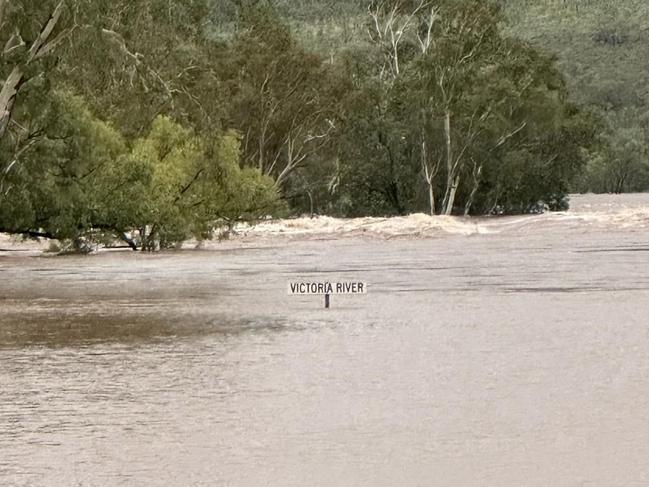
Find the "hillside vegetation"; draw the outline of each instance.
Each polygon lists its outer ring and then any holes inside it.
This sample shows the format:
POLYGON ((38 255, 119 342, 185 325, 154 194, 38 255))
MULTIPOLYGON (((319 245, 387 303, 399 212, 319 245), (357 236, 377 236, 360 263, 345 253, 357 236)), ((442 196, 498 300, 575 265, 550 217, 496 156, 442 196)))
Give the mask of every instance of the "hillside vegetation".
POLYGON ((610 146, 608 151, 593 158, 590 162, 580 189, 610 192, 649 190, 649 167, 647 149, 649 141, 649 71, 645 62, 649 57, 649 3, 641 0, 534 0, 506 1, 507 31, 516 36, 529 40, 532 44, 557 56, 559 68, 567 80, 572 99, 594 108, 602 117, 605 125, 604 134, 610 146))

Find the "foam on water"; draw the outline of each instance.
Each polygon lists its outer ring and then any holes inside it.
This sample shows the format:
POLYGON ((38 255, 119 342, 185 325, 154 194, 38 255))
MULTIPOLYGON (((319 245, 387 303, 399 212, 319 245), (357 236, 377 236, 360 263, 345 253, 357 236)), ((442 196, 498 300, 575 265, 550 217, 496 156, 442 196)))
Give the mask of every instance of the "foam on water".
POLYGON ((649 193, 636 195, 576 195, 572 197, 571 210, 564 212, 549 212, 537 215, 532 215, 497 217, 474 217, 432 216, 420 213, 399 217, 380 218, 372 217, 344 219, 325 216, 307 217, 282 220, 271 220, 252 226, 245 224, 235 227, 235 236, 241 238, 286 237, 312 239, 366 236, 376 238, 421 238, 442 237, 446 235, 469 235, 524 231, 535 229, 542 230, 548 226, 564 226, 568 228, 585 228, 594 227, 601 229, 611 226, 618 229, 631 228, 645 228, 649 223, 649 193))
POLYGON ((270 236, 323 237, 354 236, 365 235, 383 238, 406 237, 428 237, 445 234, 469 235, 487 233, 488 229, 476 219, 444 216, 431 216, 419 213, 406 216, 385 218, 372 217, 348 219, 333 218, 325 216, 309 217, 264 222, 254 226, 242 225, 235 229, 240 236, 270 236))
MULTIPOLYGON (((570 210, 565 212, 550 212, 534 215, 483 217, 432 216, 420 213, 397 217, 334 218, 327 216, 305 217, 289 219, 264 221, 255 225, 240 224, 235 227, 232 237, 235 242, 288 238, 294 240, 310 240, 343 238, 400 239, 415 239, 442 238, 446 236, 466 236, 509 233, 516 234, 532 232, 543 232, 549 227, 567 230, 586 231, 592 229, 598 231, 609 228, 613 231, 636 231, 649 227, 649 194, 615 195, 591 195, 572 195, 570 210)), ((47 249, 48 243, 44 241, 25 240, 0 234, 0 249, 25 251, 38 254, 47 249)), ((186 242, 184 248, 194 248, 198 243, 194 240, 186 242)), ((218 247, 222 244, 213 243, 207 247, 218 247)))

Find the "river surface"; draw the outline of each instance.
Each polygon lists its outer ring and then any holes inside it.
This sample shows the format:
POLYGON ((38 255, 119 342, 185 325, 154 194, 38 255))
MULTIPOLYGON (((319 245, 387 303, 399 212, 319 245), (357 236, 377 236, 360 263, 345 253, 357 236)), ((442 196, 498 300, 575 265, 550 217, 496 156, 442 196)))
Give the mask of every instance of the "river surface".
POLYGON ((146 255, 129 252, 102 252, 88 256, 51 257, 29 252, 0 252, 0 486, 15 486, 623 486, 649 486, 649 195, 577 197, 568 214, 479 220, 485 231, 469 235, 442 232, 430 238, 271 238, 227 243, 208 249, 146 255), (332 297, 332 309, 324 310, 321 296, 288 296, 287 281, 299 278, 367 281, 367 295, 332 297))

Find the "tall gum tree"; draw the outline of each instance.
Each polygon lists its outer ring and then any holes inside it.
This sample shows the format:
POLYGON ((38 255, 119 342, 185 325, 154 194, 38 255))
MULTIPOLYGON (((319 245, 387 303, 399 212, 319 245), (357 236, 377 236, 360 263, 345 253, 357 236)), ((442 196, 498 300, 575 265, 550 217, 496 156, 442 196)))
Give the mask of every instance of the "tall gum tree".
POLYGON ((34 106, 21 111, 24 100, 21 99, 23 93, 31 88, 42 91, 47 89, 44 81, 49 79, 55 69, 52 60, 75 30, 69 21, 72 16, 76 5, 72 0, 45 0, 41 2, 32 2, 28 0, 0 0, 0 149, 0 199, 7 190, 6 175, 19 164, 21 157, 36 144, 43 134, 31 121, 32 117, 15 117, 18 111, 33 113, 39 110, 34 106))
POLYGON ((235 75, 230 77, 237 81, 232 87, 234 104, 231 118, 234 125, 243 135, 243 158, 246 165, 258 168, 262 173, 273 178, 279 188, 283 188, 293 173, 305 165, 311 157, 324 150, 332 141, 332 136, 336 130, 336 120, 339 109, 339 97, 336 92, 338 88, 330 66, 326 65, 319 55, 308 52, 298 45, 290 31, 273 9, 263 5, 249 7, 242 12, 233 45, 235 75))

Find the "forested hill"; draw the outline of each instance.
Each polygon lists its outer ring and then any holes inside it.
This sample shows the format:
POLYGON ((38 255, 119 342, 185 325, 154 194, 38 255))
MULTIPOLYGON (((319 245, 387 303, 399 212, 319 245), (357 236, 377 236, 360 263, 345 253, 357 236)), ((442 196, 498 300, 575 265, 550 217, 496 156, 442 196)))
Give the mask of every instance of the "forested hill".
POLYGON ((134 248, 154 249, 171 246, 189 237, 209 238, 215 228, 270 215, 312 212, 346 216, 403 214, 424 211, 431 214, 499 214, 565 209, 570 190, 629 191, 649 188, 645 159, 647 132, 645 74, 642 65, 647 7, 638 2, 575 1, 431 0, 111 0, 0 0, 0 231, 84 242, 119 237, 134 248))
POLYGON ((528 40, 536 46, 556 54, 559 67, 567 80, 573 99, 593 107, 602 115, 606 126, 605 133, 611 148, 605 157, 592 160, 589 169, 589 188, 600 191, 643 191, 649 189, 649 168, 647 148, 649 143, 649 70, 646 63, 649 58, 649 2, 642 0, 512 0, 506 2, 507 30, 515 35, 528 40))
POLYGON ((564 1, 540 0, 518 0, 510 2, 506 9, 508 21, 507 29, 513 34, 529 40, 535 44, 556 54, 559 60, 559 65, 569 81, 573 95, 581 102, 594 104, 606 109, 619 109, 625 107, 644 105, 649 101, 649 71, 643 63, 649 53, 649 3, 642 0, 568 0, 564 1))
MULTIPOLYGON (((610 151, 600 157, 593 158, 576 189, 608 192, 643 191, 649 189, 649 108, 649 1, 639 0, 499 0, 505 16, 504 30, 511 35, 527 40, 540 49, 556 55, 558 66, 566 79, 572 99, 594 109, 602 118, 605 126, 603 133, 609 144, 610 151)), ((296 34, 307 45, 328 55, 367 37, 367 0, 277 0, 276 5, 284 17, 290 20, 296 34)), ((234 21, 234 0, 214 0, 215 12, 222 12, 214 18, 234 21)))

